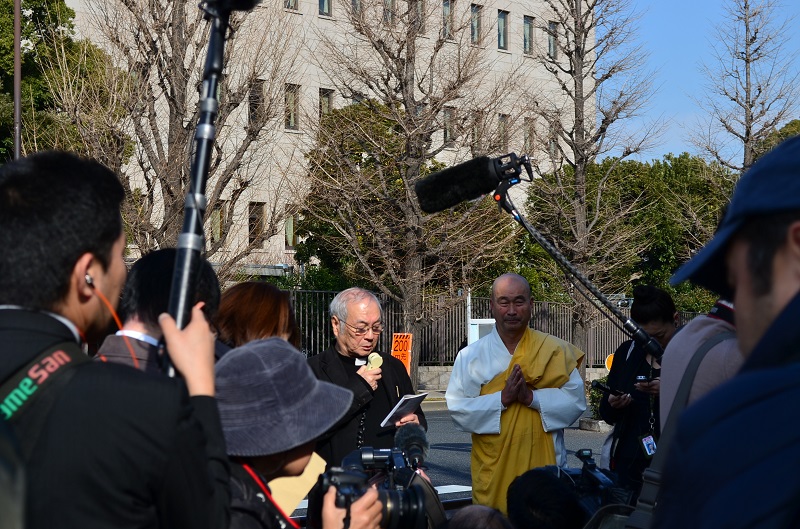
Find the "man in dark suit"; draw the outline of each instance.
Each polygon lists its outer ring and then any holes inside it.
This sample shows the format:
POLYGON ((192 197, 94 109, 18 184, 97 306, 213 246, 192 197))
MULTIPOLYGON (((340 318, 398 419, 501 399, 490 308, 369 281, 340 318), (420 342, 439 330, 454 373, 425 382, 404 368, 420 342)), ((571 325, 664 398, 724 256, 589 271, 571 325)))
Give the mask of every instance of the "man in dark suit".
MULTIPOLYGON (((107 336, 98 351, 94 360, 125 364, 153 374, 163 373, 160 342, 163 336, 158 320, 159 315, 168 310, 173 274, 177 252, 176 248, 162 248, 149 253, 137 260, 130 269, 122 294, 119 307, 119 315, 123 325, 114 335, 107 336)), ((193 291, 192 303, 204 302, 203 313, 208 321, 212 320, 219 306, 220 290, 218 279, 210 263, 205 258, 200 258, 197 280, 193 291)))
POLYGON ((317 378, 328 381, 351 390, 355 396, 350 407, 343 417, 317 444, 317 452, 326 460, 328 467, 341 464, 343 458, 354 450, 364 447, 382 449, 394 447, 394 435, 400 426, 413 423, 428 427, 421 409, 403 417, 392 425, 385 427, 380 426, 381 422, 404 395, 415 393, 404 364, 389 354, 380 354, 381 363, 379 367, 371 368, 366 361, 375 348, 383 328, 381 307, 378 299, 369 291, 355 287, 340 292, 332 301, 330 307, 332 328, 335 336, 335 344, 318 355, 309 358, 309 363, 317 378))
POLYGON ((125 194, 116 176, 101 164, 61 152, 45 152, 5 164, 0 170, 0 360, 0 408, 19 441, 26 466, 27 482, 25 513, 27 528, 196 528, 227 527, 229 503, 228 466, 214 395, 213 337, 198 305, 194 308, 189 325, 181 332, 167 315, 160 319, 173 364, 184 377, 181 382, 163 377, 149 377, 126 366, 88 361, 83 350, 83 342, 101 337, 109 323, 127 275, 123 257, 126 245, 119 209, 125 194))

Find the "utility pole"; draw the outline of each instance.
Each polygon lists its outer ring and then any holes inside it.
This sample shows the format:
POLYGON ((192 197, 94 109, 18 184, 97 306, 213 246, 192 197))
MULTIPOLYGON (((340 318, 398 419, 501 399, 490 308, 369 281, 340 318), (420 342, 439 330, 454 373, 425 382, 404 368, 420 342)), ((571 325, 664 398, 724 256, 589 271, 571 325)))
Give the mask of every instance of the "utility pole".
POLYGON ((21 36, 21 0, 14 0, 14 65, 13 96, 14 114, 13 118, 14 122, 14 160, 19 159, 21 150, 21 52, 20 48, 21 36))

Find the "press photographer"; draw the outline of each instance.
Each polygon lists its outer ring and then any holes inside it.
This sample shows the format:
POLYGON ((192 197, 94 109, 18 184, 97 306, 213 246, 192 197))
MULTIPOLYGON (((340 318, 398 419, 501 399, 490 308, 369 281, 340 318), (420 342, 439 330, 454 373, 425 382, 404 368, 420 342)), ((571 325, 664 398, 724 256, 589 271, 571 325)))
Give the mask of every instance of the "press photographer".
MULTIPOLYGON (((267 483, 276 477, 300 475, 309 463, 316 439, 342 417, 353 399, 352 394, 347 390, 316 379, 307 364, 305 357, 285 340, 276 337, 254 341, 226 353, 216 366, 216 381, 220 412, 228 453, 232 461, 231 478, 231 529, 251 528, 280 529, 298 526, 274 503, 267 483)), ((365 490, 345 506, 334 506, 334 497, 340 493, 334 488, 325 486, 326 495, 319 501, 320 529, 376 529, 381 521, 382 507, 375 490, 365 490)))

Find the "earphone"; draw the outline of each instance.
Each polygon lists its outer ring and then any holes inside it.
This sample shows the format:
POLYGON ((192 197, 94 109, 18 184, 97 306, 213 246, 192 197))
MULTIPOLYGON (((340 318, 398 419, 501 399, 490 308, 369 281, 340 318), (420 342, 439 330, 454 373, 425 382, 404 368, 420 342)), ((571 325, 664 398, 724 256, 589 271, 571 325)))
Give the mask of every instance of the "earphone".
POLYGON ((94 288, 94 285, 92 276, 87 273, 86 275, 85 273, 85 280, 86 284, 93 288, 94 288))

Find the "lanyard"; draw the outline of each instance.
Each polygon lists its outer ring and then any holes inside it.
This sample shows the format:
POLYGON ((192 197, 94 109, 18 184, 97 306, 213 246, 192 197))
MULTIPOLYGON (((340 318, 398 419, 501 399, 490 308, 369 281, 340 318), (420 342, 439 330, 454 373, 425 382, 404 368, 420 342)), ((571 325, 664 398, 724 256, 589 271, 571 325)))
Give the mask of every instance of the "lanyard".
POLYGON ((296 522, 286 515, 280 507, 273 499, 268 488, 254 470, 248 464, 241 464, 241 465, 254 481, 265 495, 267 499, 278 511, 283 518, 295 529, 300 529, 296 522))

